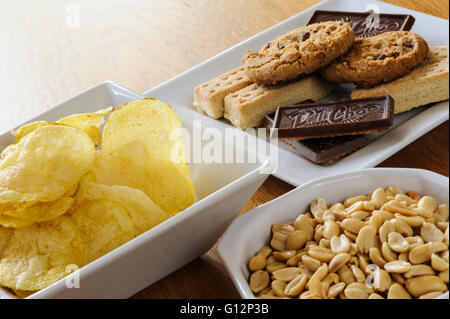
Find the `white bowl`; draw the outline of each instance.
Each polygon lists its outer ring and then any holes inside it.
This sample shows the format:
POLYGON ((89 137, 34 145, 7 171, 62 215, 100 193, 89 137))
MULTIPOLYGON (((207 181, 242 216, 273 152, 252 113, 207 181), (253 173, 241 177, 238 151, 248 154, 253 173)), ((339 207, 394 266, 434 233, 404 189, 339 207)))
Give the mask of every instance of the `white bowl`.
MULTIPOLYGON (((79 270, 80 288, 67 288, 65 278, 53 285, 34 294, 29 298, 126 298, 143 289, 208 251, 242 208, 268 176, 270 161, 257 159, 253 162, 248 161, 241 164, 194 163, 190 167, 196 194, 195 203, 187 209, 79 270), (260 169, 265 169, 264 175, 260 169)), ((96 111, 109 106, 117 107, 130 101, 143 98, 142 96, 111 82, 105 82, 67 101, 31 120, 55 120, 71 114, 96 111)), ((182 120, 183 127, 192 137, 194 112, 181 107, 172 106, 182 120)), ((248 150, 243 146, 228 140, 224 137, 222 146, 235 149, 235 154, 241 151, 244 158, 251 158, 248 150)), ((0 151, 14 141, 13 136, 6 132, 0 136, 0 151)), ((7 290, 0 288, 0 298, 14 298, 7 290)), ((185 147, 193 155, 193 143, 187 143, 188 139, 185 139, 185 147)), ((201 133, 205 130, 205 126, 200 126, 201 133)))
MULTIPOLYGON (((426 194, 434 197, 439 204, 449 204, 449 181, 447 177, 426 170, 395 168, 371 168, 317 179, 307 183, 274 200, 245 213, 234 220, 219 242, 217 251, 236 287, 242 297, 250 299, 255 298, 248 284, 249 272, 247 266, 249 259, 255 255, 259 249, 268 243, 271 235, 271 225, 292 221, 299 215, 307 210, 310 202, 320 197, 326 199, 328 203, 339 202, 352 195, 368 194, 378 187, 398 186, 405 190, 413 190, 421 194, 426 194)), ((449 298, 448 292, 438 298, 449 298)))

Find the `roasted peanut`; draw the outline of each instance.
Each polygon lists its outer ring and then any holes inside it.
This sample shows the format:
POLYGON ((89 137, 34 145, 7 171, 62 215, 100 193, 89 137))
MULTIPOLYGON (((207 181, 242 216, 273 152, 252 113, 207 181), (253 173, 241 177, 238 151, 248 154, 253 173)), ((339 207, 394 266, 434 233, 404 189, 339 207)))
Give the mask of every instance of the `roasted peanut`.
POLYGON ((395 232, 392 232, 388 234, 388 244, 391 249, 392 250, 398 253, 403 253, 408 251, 409 249, 409 244, 403 236, 399 233, 395 232))
POLYGON ((304 255, 302 258, 303 265, 311 271, 315 271, 320 267, 321 263, 320 261, 314 258, 307 255, 304 255))
POLYGON ((326 210, 327 208, 327 204, 326 200, 322 198, 318 198, 312 202, 310 206, 310 210, 313 216, 316 218, 318 217, 317 214, 326 210))
POLYGON ((367 298, 370 299, 384 299, 381 295, 374 293, 373 293, 367 298))
POLYGON ((397 283, 393 283, 395 284, 392 284, 388 292, 388 294, 387 298, 390 299, 411 299, 411 296, 405 288, 401 285, 397 283))
POLYGON ((360 196, 355 196, 347 198, 344 202, 344 205, 346 208, 351 206, 358 202, 367 201, 371 200, 370 199, 368 196, 362 195, 358 195, 360 196))
POLYGON ((440 277, 436 276, 428 275, 420 276, 412 278, 407 280, 405 284, 407 289, 414 297, 418 297, 427 293, 434 291, 441 291, 443 292, 447 290, 447 287, 441 279, 440 277))
POLYGON ((370 199, 374 205, 375 207, 375 209, 379 209, 387 202, 386 193, 383 188, 377 188, 372 194, 370 199))
POLYGON ((406 280, 405 279, 402 275, 403 274, 397 273, 391 273, 391 276, 394 281, 402 285, 404 285, 406 280))
POLYGON ((434 212, 438 207, 436 202, 435 199, 427 195, 421 198, 418 203, 418 206, 426 209, 429 211, 434 212))
POLYGON ((329 286, 328 293, 328 298, 332 299, 336 297, 337 295, 343 291, 345 287, 345 283, 341 282, 340 282, 336 284, 330 287, 329 286))
POLYGON ((420 200, 420 195, 417 193, 413 191, 408 191, 407 194, 410 198, 416 201, 420 200))
POLYGON ((250 286, 251 290, 255 293, 257 293, 261 291, 267 287, 269 285, 270 281, 269 275, 267 271, 259 270, 255 272, 250 276, 250 286))
POLYGON ((347 298, 350 299, 368 299, 369 295, 365 290, 358 288, 352 288, 348 287, 344 289, 344 293, 347 298))
POLYGON ((412 227, 418 227, 422 225, 425 221, 425 220, 423 217, 419 216, 406 216, 399 214, 395 214, 395 218, 406 223, 407 224, 412 227))
POLYGON ((251 271, 255 271, 264 269, 266 267, 267 263, 267 262, 266 258, 262 255, 258 255, 260 254, 257 255, 250 259, 249 264, 249 268, 251 271))
POLYGON ((349 261, 351 257, 349 254, 345 253, 341 253, 337 255, 333 257, 334 258, 330 261, 328 270, 330 273, 334 273, 335 272, 349 261))
POLYGON ((445 204, 441 204, 443 205, 439 205, 438 208, 437 214, 439 214, 443 220, 448 222, 449 220, 449 206, 445 204))
POLYGON ((431 264, 432 268, 439 272, 449 269, 449 264, 442 258, 433 253, 431 256, 431 264))
POLYGON ((374 273, 373 284, 374 287, 376 291, 384 292, 385 291, 389 290, 390 286, 392 285, 392 281, 390 276, 388 272, 380 268, 377 268, 374 273))
POLYGON ((346 265, 344 265, 338 270, 338 274, 340 278, 340 280, 346 284, 347 285, 351 283, 356 281, 356 280, 352 272, 346 265))
POLYGON ((307 240, 307 236, 306 235, 303 231, 299 230, 292 232, 292 234, 287 238, 286 245, 286 249, 291 250, 298 250, 302 248, 305 244, 307 240))
POLYGON ((341 226, 343 229, 351 232, 355 234, 358 234, 361 228, 362 228, 367 225, 366 224, 360 220, 355 218, 347 218, 342 221, 341 226))
POLYGON ((428 265, 421 264, 419 265, 412 265, 409 271, 404 274, 404 277, 408 279, 412 278, 413 277, 427 275, 435 275, 435 270, 434 272, 433 268, 428 265))
POLYGON ((371 261, 377 265, 377 266, 382 267, 386 264, 386 260, 382 257, 380 250, 377 248, 373 247, 369 250, 369 254, 371 261))
POLYGON ((381 242, 385 242, 389 239, 388 238, 389 233, 395 232, 395 228, 391 221, 392 220, 388 220, 383 223, 383 224, 379 229, 379 237, 381 242))
POLYGON ((300 274, 291 281, 286 285, 284 290, 284 294, 288 296, 295 296, 301 294, 305 288, 308 281, 308 279, 306 275, 302 274, 300 274))
POLYGON ((303 231, 306 236, 306 241, 311 241, 313 238, 314 232, 314 228, 312 224, 311 219, 305 215, 300 215, 294 222, 294 228, 298 231, 303 231))
POLYGON ((324 224, 323 236, 327 239, 329 240, 333 237, 335 236, 339 236, 340 232, 340 228, 338 224, 335 221, 331 220, 327 220, 324 224))
POLYGON ((351 270, 353 274, 356 279, 357 282, 361 282, 361 283, 365 282, 366 277, 365 276, 363 272, 360 268, 355 265, 351 265, 351 270))
POLYGON ((446 270, 445 270, 439 273, 439 276, 442 281, 446 284, 450 283, 449 282, 449 269, 448 269, 446 270))
POLYGON ((425 242, 442 242, 444 238, 444 234, 433 224, 432 223, 424 222, 422 225, 420 232, 421 237, 422 237, 425 242))
POLYGON ((405 202, 407 206, 408 206, 412 204, 417 203, 417 201, 406 195, 402 194, 397 194, 394 198, 396 201, 401 202, 405 202))
POLYGON ((327 293, 331 284, 337 284, 339 281, 339 276, 335 273, 329 273, 329 274, 325 276, 325 277, 322 281, 322 285, 324 288, 327 293))
POLYGON ((416 216, 419 214, 413 209, 411 209, 394 200, 390 201, 384 205, 383 205, 382 209, 386 210, 392 213, 398 213, 407 216, 416 216))
POLYGON ((303 256, 308 254, 307 253, 306 251, 301 251, 292 257, 287 260, 286 263, 287 266, 294 266, 298 265, 299 262, 301 262, 303 256))
POLYGON ((273 256, 274 256, 276 260, 281 261, 286 261, 292 257, 296 254, 296 250, 286 250, 284 251, 277 251, 273 252, 273 256))
POLYGON ((387 262, 397 260, 398 258, 397 254, 391 250, 387 242, 386 241, 382 243, 382 253, 384 258, 387 262))
POLYGON ((400 187, 394 186, 389 186, 386 190, 386 195, 389 196, 394 196, 398 194, 402 194, 404 193, 402 189, 400 187))
POLYGON ((350 247, 350 242, 348 238, 343 234, 341 235, 332 237, 330 241, 330 245, 332 252, 336 254, 341 253, 345 253, 349 251, 350 247))
POLYGON ((285 295, 284 292, 285 287, 287 286, 286 282, 279 280, 273 280, 271 284, 271 288, 273 292, 276 296, 281 296, 281 297, 285 295))
POLYGON ((282 262, 276 261, 272 263, 270 263, 266 266, 266 270, 270 273, 272 273, 280 269, 286 268, 286 264, 282 262))
POLYGON ((334 253, 329 249, 321 247, 313 247, 308 250, 308 255, 319 260, 323 262, 330 262, 333 258, 334 257, 334 253))
POLYGON ((389 262, 384 265, 384 269, 389 272, 392 273, 407 273, 411 268, 411 264, 408 262, 397 260, 399 261, 395 261, 389 262))
POLYGON ((322 284, 320 279, 318 277, 314 277, 314 275, 308 282, 309 291, 313 294, 319 296, 324 299, 325 298, 327 297, 325 289, 322 284))
POLYGON ((424 244, 424 243, 423 239, 419 236, 412 236, 414 237, 409 237, 405 238, 408 242, 409 244, 409 248, 412 249, 417 246, 424 244))
POLYGON ((394 227, 396 232, 400 233, 402 236, 407 237, 411 237, 413 234, 413 229, 406 223, 400 220, 400 219, 395 218, 391 220, 391 222, 394 227))
POLYGON ((376 228, 371 225, 367 225, 369 226, 364 226, 359 232, 356 240, 356 244, 359 250, 364 253, 368 253, 370 249, 371 248, 376 246, 375 236, 376 234, 376 228))
POLYGON ((441 291, 432 291, 434 292, 430 292, 426 294, 419 296, 419 299, 434 299, 442 295, 444 293, 441 291))
POLYGON ((280 280, 285 282, 289 282, 299 275, 301 273, 300 272, 299 268, 295 267, 286 267, 288 268, 284 268, 274 271, 272 274, 276 280, 280 280))
POLYGON ((272 252, 273 251, 271 247, 267 246, 263 246, 265 247, 261 248, 257 255, 260 255, 264 257, 264 258, 268 258, 272 252))

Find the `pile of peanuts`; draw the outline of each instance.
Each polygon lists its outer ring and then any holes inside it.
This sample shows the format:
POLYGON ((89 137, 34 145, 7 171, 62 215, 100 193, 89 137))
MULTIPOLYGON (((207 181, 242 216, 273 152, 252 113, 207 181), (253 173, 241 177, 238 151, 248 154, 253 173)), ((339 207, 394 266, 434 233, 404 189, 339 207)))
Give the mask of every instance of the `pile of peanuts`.
POLYGON ((333 203, 329 208, 325 199, 319 198, 311 203, 309 212, 302 214, 293 222, 272 225, 272 237, 269 245, 263 247, 249 262, 248 266, 251 273, 249 281, 251 290, 258 298, 343 299, 402 299, 419 298, 424 299, 435 298, 448 291, 449 273, 449 206, 444 204, 440 205, 430 196, 422 196, 410 190, 406 195, 399 187, 392 186, 385 189, 379 187, 372 194, 350 197, 342 203, 333 203))

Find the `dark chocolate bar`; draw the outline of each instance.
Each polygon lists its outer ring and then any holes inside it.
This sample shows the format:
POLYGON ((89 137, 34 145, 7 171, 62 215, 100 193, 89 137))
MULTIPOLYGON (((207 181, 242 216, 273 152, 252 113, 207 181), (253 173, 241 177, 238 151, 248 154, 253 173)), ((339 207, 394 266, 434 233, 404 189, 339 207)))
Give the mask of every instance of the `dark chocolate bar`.
MULTIPOLYGON (((365 135, 352 135, 350 136, 343 136, 331 138, 325 138, 311 139, 299 141, 294 140, 280 139, 285 143, 290 146, 294 153, 304 157, 317 164, 329 163, 347 155, 368 144, 370 142, 365 135)), ((270 129, 273 127, 275 114, 272 114, 265 117, 264 124, 266 128, 270 129)))
POLYGON ((381 96, 368 98, 330 102, 323 102, 299 105, 282 106, 277 109, 274 125, 271 134, 276 133, 278 138, 286 138, 299 140, 313 138, 331 137, 347 135, 351 135, 370 134, 384 131, 388 129, 393 125, 394 111, 394 102, 391 96, 381 96))
POLYGON ((349 22, 352 26, 355 32, 355 37, 371 37, 389 31, 410 31, 416 19, 413 16, 405 14, 394 14, 376 13, 372 11, 364 12, 327 11, 325 10, 316 10, 310 19, 307 25, 327 21, 338 21, 349 22))

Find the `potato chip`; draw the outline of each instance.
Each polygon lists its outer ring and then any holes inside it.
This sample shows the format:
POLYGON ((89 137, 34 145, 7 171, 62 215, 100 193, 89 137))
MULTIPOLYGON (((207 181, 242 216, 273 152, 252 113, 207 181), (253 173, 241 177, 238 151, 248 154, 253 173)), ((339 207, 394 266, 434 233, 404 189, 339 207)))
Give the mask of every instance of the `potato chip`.
POLYGON ((47 202, 56 200, 72 189, 91 168, 94 160, 95 148, 90 138, 80 129, 61 125, 54 126, 43 126, 36 129, 24 137, 16 144, 9 148, 0 162, 0 203, 21 203, 31 201, 38 201, 47 202))
POLYGON ((148 171, 150 179, 150 196, 152 200, 167 212, 172 215, 193 204, 194 198, 194 190, 183 147, 181 134, 175 134, 181 130, 181 121, 177 115, 170 106, 155 99, 151 98, 128 103, 122 106, 110 115, 105 125, 103 139, 103 149, 113 154, 117 154, 134 162, 148 171))
POLYGON ((14 230, 0 258, 0 285, 11 288, 11 289, 33 291, 42 289, 54 283, 74 271, 73 265, 81 266, 84 259, 84 245, 80 231, 68 217, 61 216, 50 221, 14 230))
POLYGON ((45 121, 37 121, 29 123, 28 123, 20 127, 20 128, 15 131, 11 131, 11 134, 16 137, 16 139, 15 143, 18 143, 20 139, 24 137, 36 129, 43 126, 49 126, 56 125, 56 124, 51 122, 45 121))
POLYGON ((0 226, 0 256, 2 256, 4 250, 9 242, 11 236, 13 232, 13 229, 0 226))
POLYGON ((35 293, 37 292, 35 291, 28 291, 12 289, 12 290, 17 297, 21 299, 24 299, 30 296, 35 293))
POLYGON ((40 202, 32 206, 23 208, 16 208, 10 209, 6 206, 0 206, 0 225, 7 227, 18 228, 25 227, 38 222, 48 221, 57 217, 67 212, 72 206, 75 200, 73 197, 63 196, 64 197, 51 202, 40 202))
POLYGON ((104 122, 104 116, 112 112, 114 109, 112 106, 94 113, 86 113, 71 115, 55 122, 61 124, 67 125, 83 129, 90 127, 95 127, 99 128, 104 122))
POLYGON ((133 162, 129 160, 116 155, 114 155, 102 150, 97 150, 92 171, 95 177, 95 181, 101 184, 108 185, 122 185, 141 190, 148 195, 150 195, 149 188, 149 176, 147 171, 133 162))
POLYGON ((91 181, 87 177, 81 181, 79 190, 77 194, 77 203, 87 200, 91 201, 105 199, 115 202, 125 207, 130 215, 134 225, 136 236, 152 228, 170 217, 170 216, 150 199, 145 193, 140 190, 131 188, 126 186, 111 186, 99 184, 91 181))
POLYGON ((30 133, 36 129, 43 126, 64 125, 75 127, 80 129, 84 131, 93 141, 96 146, 100 145, 101 141, 101 132, 99 128, 104 122, 104 116, 110 113, 114 110, 112 106, 94 113, 86 113, 71 115, 67 117, 61 119, 55 122, 43 121, 37 121, 25 124, 21 127, 15 131, 10 131, 16 138, 15 144, 22 138, 30 133))
POLYGON ((71 219, 79 229, 86 247, 84 265, 93 261, 132 239, 135 235, 134 224, 128 212, 122 205, 106 200, 97 200, 93 201, 87 201, 73 208, 70 213, 71 219))

